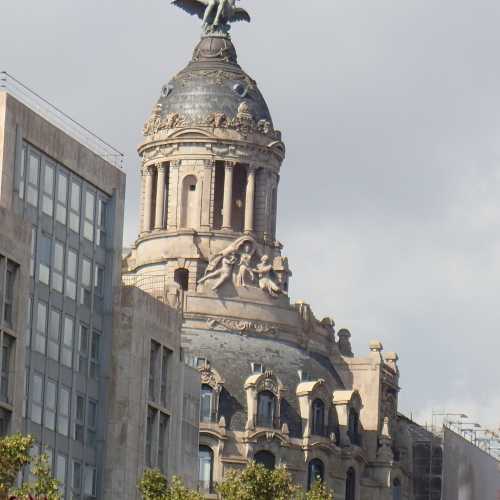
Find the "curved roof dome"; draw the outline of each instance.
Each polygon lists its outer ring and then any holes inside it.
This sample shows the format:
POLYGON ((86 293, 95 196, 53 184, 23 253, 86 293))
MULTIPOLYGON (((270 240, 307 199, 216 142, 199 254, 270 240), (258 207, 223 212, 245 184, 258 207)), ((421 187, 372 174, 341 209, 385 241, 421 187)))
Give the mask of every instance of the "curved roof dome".
POLYGON ((177 113, 193 120, 205 118, 214 113, 222 113, 229 117, 236 116, 240 104, 244 102, 248 105, 250 113, 256 121, 265 120, 272 124, 272 120, 266 103, 256 84, 241 68, 238 64, 236 51, 230 39, 222 36, 204 36, 196 47, 191 62, 167 84, 163 87, 161 96, 158 102, 161 107, 161 118, 165 118, 172 113, 177 113))

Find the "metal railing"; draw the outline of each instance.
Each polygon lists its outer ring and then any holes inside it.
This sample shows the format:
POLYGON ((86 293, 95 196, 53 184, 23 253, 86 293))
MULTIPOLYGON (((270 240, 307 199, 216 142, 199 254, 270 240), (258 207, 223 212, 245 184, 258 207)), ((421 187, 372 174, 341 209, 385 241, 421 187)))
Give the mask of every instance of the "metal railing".
POLYGON ((6 71, 0 71, 0 91, 6 91, 21 102, 58 128, 103 159, 107 162, 119 168, 123 167, 124 154, 98 136, 89 129, 72 118, 63 111, 24 84, 6 71))
POLYGON ((125 287, 134 287, 138 288, 159 300, 165 301, 168 290, 166 276, 164 275, 122 275, 122 285, 125 287))

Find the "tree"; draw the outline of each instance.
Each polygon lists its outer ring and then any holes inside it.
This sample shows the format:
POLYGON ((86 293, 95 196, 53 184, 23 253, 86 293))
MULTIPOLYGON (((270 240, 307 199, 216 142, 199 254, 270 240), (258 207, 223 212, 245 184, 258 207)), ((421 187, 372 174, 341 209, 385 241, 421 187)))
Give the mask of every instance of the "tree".
POLYGON ((29 452, 35 442, 33 436, 24 436, 20 434, 0 438, 0 500, 7 498, 8 493, 14 484, 22 467, 30 463, 32 459, 29 452))
POLYGON ((204 497, 197 492, 189 489, 185 486, 180 478, 174 476, 169 484, 165 476, 157 469, 147 469, 144 473, 142 478, 139 483, 138 488, 144 500, 203 500, 204 497))
POLYGON ((333 500, 333 493, 321 482, 316 482, 313 486, 310 491, 306 492, 293 483, 290 473, 283 467, 272 470, 266 469, 263 465, 252 463, 242 471, 233 470, 228 472, 223 482, 217 486, 217 490, 222 500, 333 500))
POLYGON ((282 467, 272 470, 267 469, 262 465, 253 462, 242 471, 234 470, 229 471, 221 484, 217 486, 217 490, 223 500, 289 500, 296 497, 299 493, 299 487, 293 484, 291 476, 286 469, 282 467))
POLYGON ((59 491, 60 482, 52 477, 52 472, 48 461, 48 457, 45 453, 39 456, 34 458, 31 464, 32 473, 35 478, 34 482, 23 484, 20 488, 13 491, 12 494, 16 496, 19 500, 30 500, 30 497, 46 500, 60 500, 61 496, 59 491))
POLYGON ((0 500, 4 500, 10 496, 14 496, 21 500, 31 496, 38 499, 51 500, 60 500, 59 490, 59 482, 53 479, 47 456, 43 455, 34 458, 29 454, 34 444, 34 439, 31 435, 25 436, 18 434, 0 438, 0 500), (32 464, 32 473, 36 480, 32 483, 23 484, 20 488, 16 489, 14 486, 21 470, 24 466, 32 464))

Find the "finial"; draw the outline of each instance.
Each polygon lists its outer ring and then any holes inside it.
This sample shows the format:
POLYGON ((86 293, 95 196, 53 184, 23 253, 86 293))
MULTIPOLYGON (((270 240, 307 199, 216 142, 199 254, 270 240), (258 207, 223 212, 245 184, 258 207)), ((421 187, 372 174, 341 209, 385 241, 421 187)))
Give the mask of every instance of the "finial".
POLYGON ((203 30, 205 35, 216 36, 228 36, 230 28, 230 23, 241 21, 251 22, 250 16, 245 9, 236 7, 237 0, 172 0, 171 3, 192 15, 198 16, 203 22, 203 30))

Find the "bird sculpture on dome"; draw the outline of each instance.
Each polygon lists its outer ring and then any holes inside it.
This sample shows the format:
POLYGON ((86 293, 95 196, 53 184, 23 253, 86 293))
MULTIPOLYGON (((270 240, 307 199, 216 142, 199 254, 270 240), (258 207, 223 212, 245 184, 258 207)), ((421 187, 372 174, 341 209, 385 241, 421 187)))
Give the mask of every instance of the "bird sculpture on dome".
POLYGON ((246 10, 235 5, 238 0, 172 0, 171 3, 184 10, 192 15, 196 15, 203 20, 203 28, 206 34, 214 34, 220 32, 224 34, 228 32, 230 28, 230 23, 240 21, 251 22, 250 16, 246 10))

